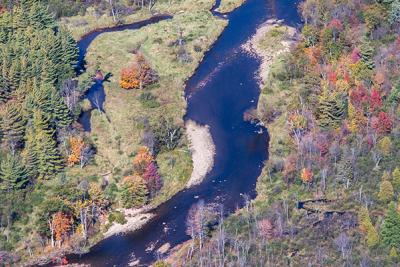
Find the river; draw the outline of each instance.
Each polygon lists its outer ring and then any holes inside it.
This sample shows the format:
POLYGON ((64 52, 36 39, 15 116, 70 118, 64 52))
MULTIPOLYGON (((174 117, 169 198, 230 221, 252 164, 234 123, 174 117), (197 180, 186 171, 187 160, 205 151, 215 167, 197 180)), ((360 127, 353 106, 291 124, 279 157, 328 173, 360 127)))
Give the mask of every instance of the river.
MULTIPOLYGON (((182 191, 165 203, 155 209, 156 216, 140 230, 126 235, 113 236, 102 241, 92 248, 90 252, 81 256, 75 255, 68 255, 68 261, 89 264, 93 266, 127 266, 131 262, 138 259, 142 265, 147 266, 157 258, 156 250, 162 245, 168 242, 172 247, 190 239, 186 234, 185 222, 189 208, 201 199, 206 203, 217 203, 223 205, 225 213, 229 214, 244 204, 243 195, 247 194, 252 198, 256 196, 255 188, 257 179, 267 158, 268 144, 268 134, 264 128, 243 120, 243 113, 250 108, 256 107, 259 93, 259 86, 256 78, 260 60, 246 53, 240 48, 255 32, 258 27, 269 18, 285 19, 286 24, 294 26, 300 21, 297 12, 298 3, 292 0, 248 0, 245 4, 228 15, 229 23, 218 40, 207 54, 194 75, 188 80, 185 91, 188 104, 185 120, 193 120, 198 123, 209 125, 212 136, 216 146, 215 164, 212 170, 201 184, 192 188, 182 191)), ((92 40, 83 39, 79 44, 86 52, 87 46, 99 34, 86 36, 92 40)), ((125 25, 123 29, 115 28, 107 31, 127 29, 125 25)), ((81 54, 82 60, 85 54, 81 54)))

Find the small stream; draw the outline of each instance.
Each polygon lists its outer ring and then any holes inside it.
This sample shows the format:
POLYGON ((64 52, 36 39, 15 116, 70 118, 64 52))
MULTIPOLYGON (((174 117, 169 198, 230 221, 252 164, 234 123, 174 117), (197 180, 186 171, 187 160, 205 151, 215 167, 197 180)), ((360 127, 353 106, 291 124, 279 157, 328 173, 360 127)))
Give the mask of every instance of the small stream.
MULTIPOLYGON (((256 107, 259 94, 259 87, 256 76, 260 63, 259 59, 251 56, 240 48, 255 32, 259 25, 270 18, 284 19, 287 24, 294 25, 300 22, 297 12, 298 3, 292 0, 248 0, 245 4, 227 16, 229 23, 218 40, 207 54, 194 75, 187 83, 185 91, 188 103, 185 120, 193 120, 200 124, 208 124, 216 146, 215 165, 204 181, 198 186, 182 191, 165 203, 155 209, 156 216, 140 230, 125 235, 113 236, 102 241, 92 248, 89 253, 81 255, 71 255, 67 257, 70 263, 85 263, 94 266, 127 266, 131 262, 138 259, 143 266, 147 266, 157 258, 156 250, 162 245, 168 242, 173 247, 189 239, 186 233, 185 222, 189 208, 201 199, 206 203, 215 203, 222 204, 227 215, 243 205, 243 195, 247 194, 253 199, 256 195, 255 188, 257 179, 267 158, 268 144, 268 135, 266 129, 243 120, 243 113, 250 108, 256 107)), ((140 28, 139 24, 135 24, 105 30, 87 35, 79 43, 81 51, 80 58, 82 63, 87 48, 93 39, 102 32, 106 32, 140 28)), ((92 90, 103 90, 100 83, 92 90)), ((158 22, 154 20, 141 25, 158 22)), ((86 125, 85 118, 80 121, 86 125)), ((157 20, 168 19, 164 17, 157 20)))
MULTIPOLYGON (((136 29, 168 19, 173 17, 169 15, 156 15, 149 19, 130 24, 122 25, 110 28, 106 28, 93 31, 83 36, 80 41, 78 41, 79 54, 78 61, 78 72, 82 72, 85 71, 85 58, 88 49, 93 40, 99 35, 103 33, 110 32, 116 32, 126 30, 132 30, 136 29)), ((82 126, 85 132, 91 132, 91 126, 90 122, 91 118, 91 111, 96 108, 98 108, 103 111, 103 106, 106 97, 103 85, 103 81, 98 80, 94 80, 93 85, 89 89, 85 97, 88 99, 91 104, 92 109, 86 111, 81 114, 78 121, 82 126)))

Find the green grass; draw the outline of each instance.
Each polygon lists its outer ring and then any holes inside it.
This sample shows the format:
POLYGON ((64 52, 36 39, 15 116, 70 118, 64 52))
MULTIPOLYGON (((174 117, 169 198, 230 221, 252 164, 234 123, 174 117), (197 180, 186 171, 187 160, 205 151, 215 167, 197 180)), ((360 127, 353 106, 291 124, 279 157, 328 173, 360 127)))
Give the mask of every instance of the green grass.
MULTIPOLYGON (((147 8, 139 9, 132 14, 127 16, 121 17, 119 23, 125 24, 132 23, 150 18, 154 14, 170 14, 172 15, 183 12, 190 12, 210 10, 214 4, 216 0, 162 0, 156 2, 151 11, 147 8)), ((63 26, 70 30, 75 39, 78 40, 85 34, 97 29, 111 27, 116 25, 112 16, 106 13, 98 16, 93 8, 88 8, 85 14, 61 19, 60 21, 63 26)))
POLYGON ((221 0, 220 6, 217 9, 218 12, 224 13, 228 13, 232 11, 242 5, 246 0, 221 0))
MULTIPOLYGON (((88 167, 82 170, 75 168, 69 172, 76 176, 83 175, 98 175, 102 173, 113 172, 112 178, 115 182, 132 171, 133 154, 139 148, 143 132, 143 121, 145 117, 152 123, 156 122, 161 115, 173 118, 176 124, 183 126, 183 118, 186 108, 186 103, 183 96, 184 83, 193 73, 203 57, 205 52, 221 33, 227 22, 213 17, 209 11, 195 11, 190 13, 183 13, 176 15, 173 19, 146 26, 138 30, 128 30, 120 32, 103 34, 94 40, 88 50, 87 59, 89 73, 98 64, 103 72, 113 74, 109 82, 105 82, 106 101, 103 106, 106 114, 101 114, 97 111, 93 111, 91 120, 92 128, 90 135, 97 149, 95 160, 96 165, 88 167), (129 65, 134 57, 132 51, 138 47, 150 64, 157 72, 160 77, 159 83, 142 90, 127 90, 121 89, 118 83, 121 69, 129 65), (186 42, 185 46, 192 59, 190 63, 182 63, 177 58, 178 47, 171 44, 179 38, 179 29, 182 30, 186 42), (155 96, 152 101, 156 101, 160 105, 147 106, 143 104, 143 93, 155 96)), ((161 173, 164 178, 164 188, 153 203, 160 203, 184 187, 191 174, 192 166, 185 138, 180 146, 174 150, 160 154, 157 158, 161 173), (168 165, 171 159, 175 159, 175 164, 172 168, 168 165)))

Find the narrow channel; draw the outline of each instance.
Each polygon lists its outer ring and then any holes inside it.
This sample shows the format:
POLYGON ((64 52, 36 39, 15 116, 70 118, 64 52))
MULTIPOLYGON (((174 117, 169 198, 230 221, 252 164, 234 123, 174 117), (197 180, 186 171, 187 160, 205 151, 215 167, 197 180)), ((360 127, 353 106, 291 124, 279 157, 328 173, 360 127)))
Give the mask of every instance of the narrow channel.
MULTIPOLYGON (((204 181, 199 185, 181 192, 155 210, 156 216, 144 228, 129 234, 107 238, 93 247, 89 253, 80 256, 76 255, 68 255, 69 263, 82 263, 94 266, 128 266, 131 261, 140 260, 140 265, 147 266, 157 258, 157 248, 168 242, 172 247, 188 240, 185 223, 189 208, 201 199, 206 203, 215 203, 223 205, 225 213, 229 214, 243 205, 243 195, 247 194, 254 199, 256 182, 268 155, 268 135, 266 129, 243 120, 243 113, 250 108, 256 107, 259 94, 259 86, 257 82, 257 71, 260 64, 259 60, 242 50, 241 46, 255 33, 257 28, 269 18, 284 19, 286 24, 293 25, 299 23, 297 8, 298 3, 292 0, 248 0, 239 8, 227 16, 229 23, 218 40, 207 54, 194 75, 187 83, 185 94, 188 102, 188 108, 185 120, 193 120, 198 123, 209 125, 216 147, 215 165, 204 181)), ((81 41, 80 45, 88 47, 86 41, 81 41)))

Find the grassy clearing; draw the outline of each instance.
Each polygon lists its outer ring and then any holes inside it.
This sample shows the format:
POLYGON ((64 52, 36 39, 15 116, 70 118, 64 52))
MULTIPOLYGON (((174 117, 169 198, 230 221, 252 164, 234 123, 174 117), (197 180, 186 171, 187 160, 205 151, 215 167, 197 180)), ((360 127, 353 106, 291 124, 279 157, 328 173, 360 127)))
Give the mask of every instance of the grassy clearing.
POLYGON ((228 13, 232 11, 242 5, 246 0, 221 0, 221 4, 220 5, 217 9, 218 12, 223 13, 228 13))
MULTIPOLYGON (((162 14, 166 13, 171 14, 176 14, 180 12, 191 11, 203 11, 210 10, 214 4, 216 0, 159 0, 152 8, 150 12, 147 8, 139 9, 132 14, 121 18, 120 19, 119 23, 125 24, 132 23, 150 18, 154 14, 162 14)), ((61 19, 61 25, 69 29, 76 40, 78 40, 85 34, 99 28, 103 28, 115 26, 117 22, 114 22, 113 18, 109 13, 100 14, 93 9, 89 7, 85 15, 79 15, 61 19)))
MULTIPOLYGON (((135 152, 140 145, 143 132, 143 122, 145 117, 152 123, 158 120, 161 115, 173 118, 177 124, 183 125, 182 118, 185 112, 186 104, 183 95, 184 81, 191 76, 201 60, 205 52, 221 33, 227 22, 213 17, 209 11, 198 11, 194 12, 177 14, 173 19, 144 27, 138 30, 128 30, 121 32, 104 34, 95 39, 88 51, 87 57, 89 73, 98 64, 104 73, 111 73, 110 82, 105 82, 106 100, 104 107, 107 116, 96 111, 92 112, 92 128, 91 137, 97 147, 96 168, 89 168, 82 171, 75 169, 75 175, 92 173, 93 175, 112 172, 112 179, 116 181, 132 172, 132 160, 135 152), (141 90, 128 90, 121 89, 118 83, 121 69, 129 65, 133 58, 132 51, 139 48, 150 64, 158 73, 160 77, 159 82, 149 88, 141 90), (179 37, 179 29, 182 29, 186 50, 192 60, 188 63, 183 63, 176 58, 179 47, 173 44, 179 37), (160 105, 153 108, 143 106, 139 99, 140 94, 144 91, 151 92, 157 99, 160 105)), ((164 178, 164 186, 158 197, 153 201, 157 204, 170 197, 185 186, 192 169, 191 159, 186 140, 182 140, 182 145, 173 151, 165 152, 158 155, 157 159, 161 173, 164 178)))

